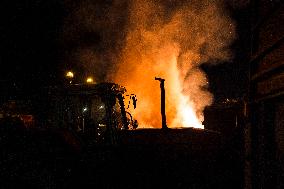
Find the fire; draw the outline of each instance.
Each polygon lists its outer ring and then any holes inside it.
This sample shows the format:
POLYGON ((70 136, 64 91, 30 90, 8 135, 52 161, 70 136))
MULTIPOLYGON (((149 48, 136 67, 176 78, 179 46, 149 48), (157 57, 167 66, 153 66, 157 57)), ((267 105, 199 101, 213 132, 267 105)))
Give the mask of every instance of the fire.
MULTIPOLYGON (((183 84, 181 81, 181 73, 183 73, 178 70, 177 64, 178 65, 177 59, 177 55, 173 55, 171 70, 171 74, 170 81, 172 80, 170 88, 170 90, 176 91, 176 93, 171 95, 175 95, 177 97, 174 103, 176 106, 176 111, 175 120, 173 124, 170 126, 181 127, 190 127, 201 128, 203 129, 204 127, 201 122, 198 118, 196 114, 196 110, 193 103, 190 103, 190 97, 183 94, 183 84)), ((193 82, 195 81, 190 81, 193 82)))
POLYGON ((140 127, 161 127, 160 100, 160 90, 159 85, 154 79, 156 76, 165 79, 167 125, 170 127, 186 127, 205 128, 202 124, 204 118, 203 113, 204 108, 212 103, 213 97, 211 93, 207 90, 208 82, 206 75, 199 66, 204 63, 219 60, 227 60, 231 57, 227 47, 234 38, 233 26, 228 18, 222 11, 222 5, 216 2, 208 3, 205 1, 195 1, 186 5, 179 9, 172 9, 170 14, 168 13, 169 9, 165 8, 161 4, 145 0, 147 1, 131 1, 129 8, 130 11, 128 19, 125 43, 122 50, 114 73, 110 77, 113 81, 126 87, 128 91, 137 95, 137 109, 128 109, 138 121, 140 127))
MULTIPOLYGON (((117 76, 117 82, 124 84, 129 91, 133 91, 137 94, 138 102, 137 109, 130 109, 129 111, 133 114, 136 119, 138 119, 139 127, 161 127, 160 102, 160 91, 159 84, 154 79, 155 76, 159 76, 165 79, 166 101, 166 107, 167 125, 170 127, 186 127, 205 128, 202 124, 202 117, 198 117, 196 113, 197 112, 195 105, 190 96, 183 94, 184 82, 183 84, 182 72, 179 70, 178 65, 179 47, 175 44, 169 44, 158 50, 154 57, 148 57, 146 56, 142 58, 140 66, 135 66, 136 68, 131 71, 127 78, 119 74, 117 76)), ((197 81, 191 81, 196 82, 195 85, 199 85, 197 81)), ((128 61, 133 61, 135 60, 128 59, 128 61)))
POLYGON ((159 83, 153 78, 158 77, 165 79, 167 126, 172 127, 190 127, 203 128, 203 110, 213 102, 213 96, 208 90, 208 81, 206 75, 201 68, 201 64, 213 64, 230 61, 232 57, 230 47, 235 38, 235 25, 224 5, 226 1, 204 0, 177 1, 167 0, 160 1, 146 0, 137 0, 127 1, 115 0, 103 10, 98 18, 97 11, 102 9, 92 1, 85 1, 74 9, 67 22, 65 31, 67 40, 72 39, 70 35, 77 39, 86 39, 85 33, 99 33, 100 39, 100 44, 93 44, 89 42, 73 49, 75 60, 89 73, 95 76, 95 81, 103 81, 114 82, 126 87, 127 91, 131 94, 135 93, 138 100, 136 109, 127 109, 138 122, 139 127, 161 127, 160 98, 160 90, 159 83))
POLYGON ((228 48, 234 37, 234 28, 229 18, 223 12, 222 5, 217 2, 208 3, 207 1, 194 1, 176 9, 170 9, 161 4, 146 0, 147 1, 131 1, 129 8, 129 14, 125 42, 118 61, 115 72, 110 78, 115 82, 120 83, 126 87, 129 92, 137 94, 137 109, 133 110, 129 110, 138 121, 140 127, 161 127, 160 102, 160 92, 159 85, 154 79, 156 76, 165 79, 167 125, 170 127, 186 127, 205 128, 202 124, 204 118, 203 113, 204 108, 212 103, 213 97, 211 93, 207 90, 208 82, 206 75, 200 67, 200 64, 212 62, 219 60, 226 60, 230 59, 230 52, 228 48))
POLYGON ((201 122, 200 119, 199 121, 193 107, 189 105, 186 101, 186 97, 182 95, 181 96, 181 103, 178 108, 178 116, 183 127, 192 127, 204 129, 204 127, 201 122))

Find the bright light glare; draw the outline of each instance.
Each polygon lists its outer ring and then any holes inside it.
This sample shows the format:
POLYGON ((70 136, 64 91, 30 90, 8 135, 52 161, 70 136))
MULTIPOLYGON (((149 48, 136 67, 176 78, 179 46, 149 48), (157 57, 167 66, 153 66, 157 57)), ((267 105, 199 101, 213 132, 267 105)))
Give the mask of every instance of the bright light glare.
POLYGON ((83 112, 86 112, 87 111, 87 107, 84 107, 83 110, 83 112))
POLYGON ((88 77, 86 80, 87 83, 93 83, 94 82, 92 77, 88 77))
POLYGON ((74 73, 70 71, 69 70, 66 74, 66 77, 73 78, 74 77, 74 73))

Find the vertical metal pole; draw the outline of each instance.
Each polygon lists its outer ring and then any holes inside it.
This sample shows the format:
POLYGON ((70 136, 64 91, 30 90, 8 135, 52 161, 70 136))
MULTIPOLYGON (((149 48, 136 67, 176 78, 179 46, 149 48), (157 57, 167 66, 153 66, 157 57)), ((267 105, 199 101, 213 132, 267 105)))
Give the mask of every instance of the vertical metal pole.
POLYGON ((165 79, 155 77, 155 80, 159 80, 160 81, 161 97, 161 108, 162 124, 162 129, 166 129, 168 128, 166 122, 165 104, 165 90, 164 83, 165 79))

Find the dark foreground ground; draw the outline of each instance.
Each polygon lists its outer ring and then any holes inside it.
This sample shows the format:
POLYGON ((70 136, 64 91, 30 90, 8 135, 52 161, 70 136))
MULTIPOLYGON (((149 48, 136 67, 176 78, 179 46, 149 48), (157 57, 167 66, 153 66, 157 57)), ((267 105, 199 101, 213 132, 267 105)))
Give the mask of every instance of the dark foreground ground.
POLYGON ((11 129, 10 124, 1 125, 0 144, 1 153, 0 164, 0 188, 46 188, 50 189, 57 188, 242 188, 242 169, 239 151, 234 147, 233 140, 225 140, 212 133, 205 133, 201 131, 188 130, 184 131, 180 130, 163 133, 157 130, 140 130, 130 133, 124 133, 122 136, 123 140, 121 145, 111 146, 83 146, 79 138, 76 138, 70 131, 64 130, 28 130, 19 127, 11 129))

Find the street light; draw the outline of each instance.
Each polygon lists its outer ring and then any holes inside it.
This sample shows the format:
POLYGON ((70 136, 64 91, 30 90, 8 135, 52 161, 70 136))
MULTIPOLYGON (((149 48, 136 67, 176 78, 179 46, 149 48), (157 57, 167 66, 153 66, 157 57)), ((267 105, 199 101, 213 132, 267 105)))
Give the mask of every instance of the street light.
POLYGON ((74 76, 74 73, 72 71, 68 71, 66 74, 66 77, 71 78, 75 77, 74 76))
POLYGON ((92 77, 88 77, 86 80, 87 83, 93 83, 94 81, 92 77))
POLYGON ((72 80, 74 76, 74 73, 71 71, 69 71, 66 73, 66 77, 68 78, 70 85, 72 82, 72 80))

